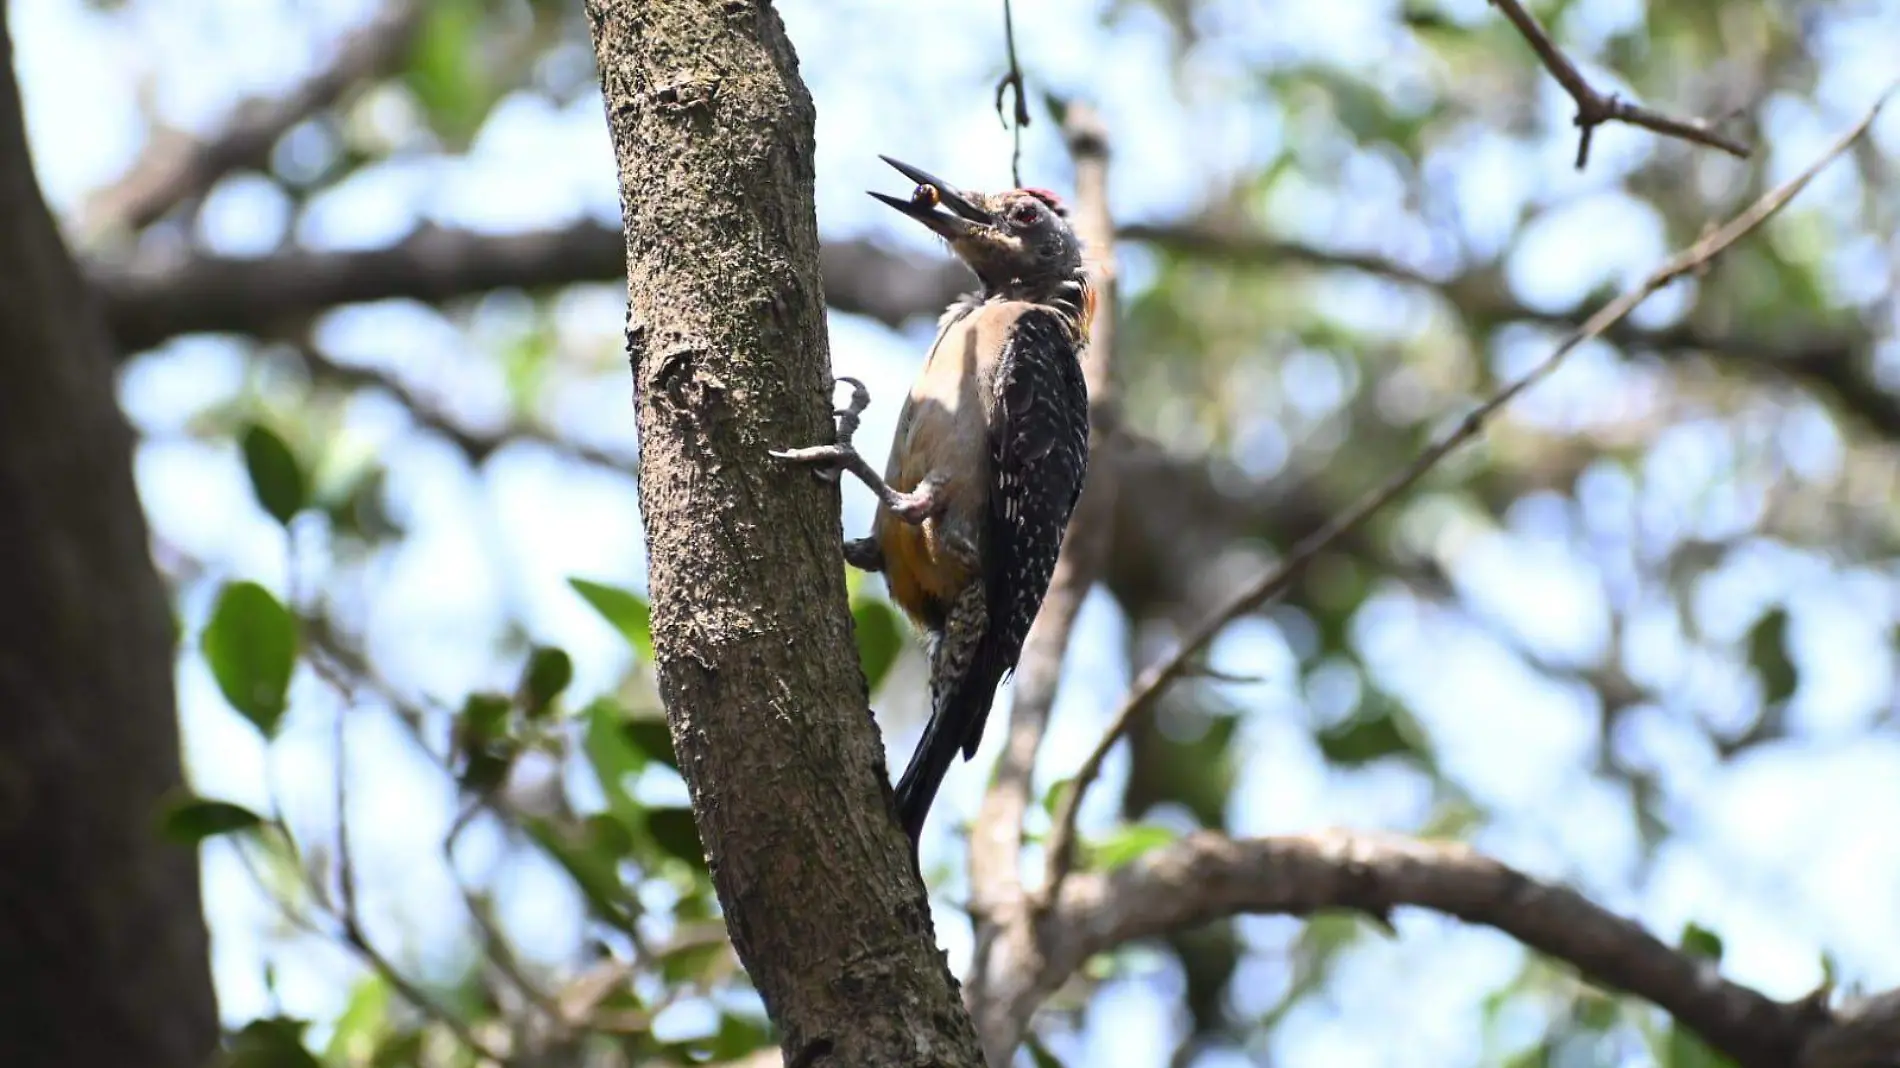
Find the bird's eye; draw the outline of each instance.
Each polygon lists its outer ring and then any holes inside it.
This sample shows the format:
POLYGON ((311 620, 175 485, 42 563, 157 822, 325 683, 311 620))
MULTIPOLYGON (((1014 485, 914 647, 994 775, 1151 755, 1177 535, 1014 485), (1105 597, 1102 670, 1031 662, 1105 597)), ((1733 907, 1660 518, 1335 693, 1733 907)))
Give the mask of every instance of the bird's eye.
POLYGON ((1032 203, 1021 203, 1011 211, 1011 219, 1018 224, 1027 225, 1036 221, 1038 213, 1036 206, 1032 203))

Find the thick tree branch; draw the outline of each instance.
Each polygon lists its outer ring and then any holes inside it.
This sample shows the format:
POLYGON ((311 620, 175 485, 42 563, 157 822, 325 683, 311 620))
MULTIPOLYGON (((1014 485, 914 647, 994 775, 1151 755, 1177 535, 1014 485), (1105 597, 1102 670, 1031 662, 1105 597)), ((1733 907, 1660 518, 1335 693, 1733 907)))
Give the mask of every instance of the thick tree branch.
MULTIPOLYGON (((291 252, 255 259, 202 255, 168 263, 95 264, 91 272, 122 350, 135 353, 187 332, 227 332, 270 336, 338 304, 400 298, 438 302, 498 288, 537 289, 613 279, 624 267, 624 238, 610 227, 585 223, 558 230, 512 235, 489 235, 439 228, 426 228, 385 249, 342 252, 291 252)), ((1900 440, 1900 400, 1883 389, 1863 365, 1864 339, 1840 336, 1777 338, 1717 333, 1688 324, 1647 331, 1624 322, 1603 335, 1620 346, 1673 358, 1701 351, 1732 364, 1782 376, 1814 389, 1885 437, 1900 440)), ((1242 229, 1190 224, 1122 226, 1117 237, 1187 254, 1251 265, 1283 264, 1359 271, 1437 292, 1459 314, 1478 323, 1521 321, 1571 327, 1581 321, 1580 312, 1540 312, 1510 298, 1504 281, 1492 270, 1437 280, 1394 260, 1286 242, 1242 229)), ((823 245, 820 255, 829 306, 895 327, 936 313, 972 284, 966 269, 952 261, 930 262, 885 249, 867 240, 846 240, 823 245)))
POLYGON ((1106 442, 1115 432, 1114 347, 1116 306, 1114 232, 1107 205, 1108 144, 1105 129, 1091 107, 1074 103, 1065 115, 1063 131, 1076 167, 1076 205, 1073 221, 1085 244, 1097 300, 1084 369, 1091 405, 1091 454, 1086 488, 1070 521, 1052 583, 1023 650, 1013 684, 1013 701, 1005 747, 971 836, 971 912, 976 925, 977 951, 967 994, 990 1065, 1007 1065, 1022 1036, 1027 1014, 1015 1010, 1037 951, 1036 918, 1027 907, 1019 875, 1024 819, 1031 801, 1033 771, 1055 698, 1074 622, 1088 593, 1102 573, 1111 544, 1117 477, 1106 442))
POLYGON ((264 166, 276 142, 295 125, 336 102, 359 83, 393 72, 406 60, 420 24, 423 5, 413 0, 392 0, 374 20, 344 38, 330 64, 280 98, 247 100, 239 105, 225 127, 207 141, 172 130, 156 130, 145 151, 121 180, 91 196, 83 211, 84 229, 91 233, 141 230, 180 204, 203 195, 224 176, 240 168, 264 166))
POLYGON ((1893 990, 1848 1005, 1837 1012, 1831 1025, 1814 1029, 1802 1048, 1796 1068, 1891 1068, 1900 1049, 1900 990, 1893 990))
POLYGON ((1716 132, 1703 120, 1677 118, 1621 99, 1614 94, 1602 95, 1591 86, 1571 60, 1558 49, 1540 23, 1516 0, 1491 0, 1523 35, 1546 67, 1577 104, 1575 123, 1581 130, 1576 166, 1579 171, 1586 166, 1594 129, 1605 122, 1616 121, 1645 128, 1664 135, 1713 147, 1741 158, 1747 158, 1751 151, 1749 147, 1716 132))
MULTIPOLYGON (((178 262, 96 266, 92 272, 120 345, 129 353, 150 348, 171 337, 194 332, 227 332, 270 335, 339 304, 401 298, 439 302, 501 288, 540 289, 619 278, 626 267, 625 241, 620 231, 599 224, 581 223, 562 229, 511 235, 492 235, 434 227, 423 228, 388 248, 340 252, 293 251, 260 259, 199 255, 178 262)), ((932 307, 935 313, 974 282, 965 268, 953 262, 930 265, 867 242, 851 241, 823 246, 820 261, 831 306, 896 326, 932 307)))
POLYGON ((933 936, 926 896, 894 813, 882 745, 868 707, 845 595, 837 486, 770 459, 767 451, 828 436, 830 386, 813 188, 813 106, 782 23, 770 4, 689 0, 586 0, 619 174, 629 293, 627 336, 640 437, 639 488, 648 554, 657 683, 729 933, 791 1064, 845 1068, 927 1064, 971 1068, 983 1063, 976 1035, 933 936))
POLYGON ((1555 371, 1567 355, 1584 342, 1601 335, 1651 295, 1683 275, 1697 270, 1776 213, 1823 169, 1864 134, 1891 93, 1891 89, 1874 104, 1866 116, 1802 173, 1762 197, 1734 219, 1714 230, 1656 270, 1644 282, 1602 308, 1560 344, 1544 361, 1497 392, 1469 413, 1452 432, 1431 445, 1408 465, 1320 530, 1295 545, 1281 565, 1257 580, 1195 628, 1174 654, 1144 671, 1113 718, 1109 729, 1085 761, 1060 802, 1049 842, 1048 896, 1053 900, 1073 861, 1077 816, 1082 798, 1101 769, 1106 756, 1137 714, 1172 681, 1182 675, 1203 648, 1229 623, 1282 593, 1320 553, 1412 486, 1446 456, 1481 433, 1490 417, 1521 393, 1555 371))
POLYGON ((1238 913, 1306 914, 1325 909, 1355 909, 1383 918, 1399 906, 1417 906, 1498 929, 1537 951, 1570 964, 1593 982, 1650 1000, 1744 1068, 1791 1068, 1804 1043, 1831 1019, 1819 1000, 1780 1003, 1720 977, 1713 963, 1688 956, 1567 888, 1541 882, 1461 845, 1339 830, 1306 835, 1240 840, 1203 832, 1158 850, 1115 872, 1076 876, 1065 886, 1053 910, 1049 951, 1053 973, 1042 982, 1050 990, 1090 956, 1121 944, 1238 913))
MULTIPOLYGON (((1622 321, 1603 333, 1606 339, 1628 350, 1652 352, 1671 360, 1702 352, 1727 363, 1785 377, 1816 390, 1887 438, 1900 439, 1900 399, 1884 390, 1864 366, 1868 340, 1839 333, 1768 337, 1755 333, 1720 333, 1689 323, 1649 330, 1622 321)), ((1547 311, 1534 309, 1510 297, 1507 282, 1497 270, 1477 270, 1447 278, 1435 278, 1405 264, 1375 255, 1333 251, 1281 240, 1246 229, 1189 223, 1180 225, 1137 225, 1121 228, 1122 238, 1189 255, 1247 265, 1291 264, 1321 269, 1352 270, 1438 293, 1456 313, 1478 324, 1525 322, 1573 329, 1584 320, 1583 310, 1547 311)))

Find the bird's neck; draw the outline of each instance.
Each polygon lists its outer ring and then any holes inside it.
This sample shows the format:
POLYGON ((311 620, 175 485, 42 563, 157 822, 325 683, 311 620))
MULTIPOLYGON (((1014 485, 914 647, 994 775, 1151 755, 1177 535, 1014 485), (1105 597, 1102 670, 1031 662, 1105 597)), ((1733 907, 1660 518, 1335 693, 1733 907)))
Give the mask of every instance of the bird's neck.
POLYGON ((1052 278, 1024 279, 1010 279, 1000 284, 986 284, 984 292, 964 298, 971 308, 978 304, 1012 301, 1019 301, 1047 307, 1068 321, 1082 339, 1087 339, 1096 302, 1096 295, 1085 270, 1079 269, 1072 273, 1052 278))

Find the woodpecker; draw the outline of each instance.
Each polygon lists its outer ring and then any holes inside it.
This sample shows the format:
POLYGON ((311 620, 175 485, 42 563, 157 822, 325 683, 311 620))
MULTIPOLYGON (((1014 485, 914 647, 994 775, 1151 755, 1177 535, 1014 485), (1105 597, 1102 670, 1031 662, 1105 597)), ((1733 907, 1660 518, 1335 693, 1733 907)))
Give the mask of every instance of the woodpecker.
POLYGON ((881 479, 850 442, 869 397, 862 384, 851 378, 852 400, 838 412, 837 444, 773 452, 782 459, 853 472, 880 499, 870 537, 846 542, 846 561, 862 570, 884 572, 891 595, 924 634, 930 663, 932 716, 896 788, 899 818, 914 847, 940 785, 959 751, 967 761, 977 749, 998 684, 1012 670, 1049 586, 1069 519, 1087 476, 1089 400, 1080 364, 1096 300, 1084 269, 1082 248, 1060 199, 1046 190, 1025 188, 990 194, 961 191, 911 165, 880 156, 917 185, 910 199, 870 194, 941 236, 977 277, 981 288, 954 301, 942 317, 933 346, 900 414, 887 466, 881 479))

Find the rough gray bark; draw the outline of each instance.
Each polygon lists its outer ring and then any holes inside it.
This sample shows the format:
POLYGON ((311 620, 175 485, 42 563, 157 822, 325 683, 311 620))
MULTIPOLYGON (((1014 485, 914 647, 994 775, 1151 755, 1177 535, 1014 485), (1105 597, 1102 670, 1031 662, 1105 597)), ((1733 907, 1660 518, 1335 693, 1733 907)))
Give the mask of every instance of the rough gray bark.
POLYGON ((49 216, 31 168, 0 0, 0 666, 0 1020, 0 1064, 18 1068, 124 1065, 142 1068, 203 1068, 218 1039, 195 855, 158 839, 155 830, 161 795, 181 784, 172 674, 173 629, 163 590, 150 561, 146 530, 131 473, 132 436, 116 405, 112 360, 103 323, 49 216))
POLYGON ((641 445, 639 479, 648 546, 659 686, 734 944, 777 1027, 789 1064, 974 1067, 982 1063, 975 1035, 934 939, 927 903, 893 813, 881 742, 871 718, 846 612, 836 489, 768 458, 767 449, 830 440, 828 362, 813 194, 813 108, 781 24, 770 4, 730 0, 589 0, 587 5, 618 162, 629 270, 629 344, 641 445))

